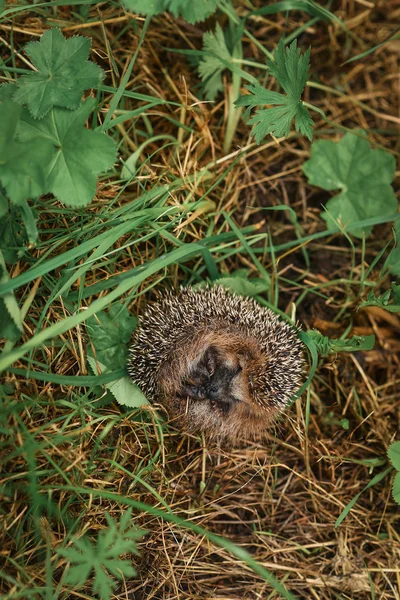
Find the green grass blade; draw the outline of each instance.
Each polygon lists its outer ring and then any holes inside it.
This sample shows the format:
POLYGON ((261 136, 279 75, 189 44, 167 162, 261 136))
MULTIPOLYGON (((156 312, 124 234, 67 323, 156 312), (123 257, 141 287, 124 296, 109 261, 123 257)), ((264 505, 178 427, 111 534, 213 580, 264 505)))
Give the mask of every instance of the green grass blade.
POLYGON ((134 287, 138 285, 148 277, 171 264, 178 263, 199 254, 203 254, 204 247, 196 243, 183 246, 156 260, 151 264, 143 269, 140 274, 134 275, 123 282, 114 290, 108 294, 94 301, 87 309, 69 317, 44 329, 35 335, 27 342, 11 352, 7 353, 3 351, 0 357, 0 372, 12 365, 15 361, 20 359, 28 352, 36 348, 48 340, 56 337, 75 327, 97 312, 104 310, 107 306, 134 287))
POLYGON ((341 513, 335 523, 335 528, 337 528, 347 516, 362 494, 369 489, 383 480, 386 476, 386 475, 394 468, 390 466, 385 470, 377 475, 364 487, 362 491, 357 494, 346 506, 341 513))

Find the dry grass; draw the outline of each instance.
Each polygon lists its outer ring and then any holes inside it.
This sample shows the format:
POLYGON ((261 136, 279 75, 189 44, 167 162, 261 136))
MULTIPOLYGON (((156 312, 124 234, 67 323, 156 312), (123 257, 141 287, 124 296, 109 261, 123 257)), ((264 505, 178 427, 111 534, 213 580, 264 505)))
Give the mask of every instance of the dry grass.
MULTIPOLYGON (((392 473, 363 493, 339 528, 334 523, 344 508, 385 465, 386 451, 399 429, 400 367, 400 318, 375 307, 355 312, 361 297, 365 297, 364 273, 390 236, 390 225, 376 226, 363 251, 360 242, 353 251, 344 237, 337 235, 307 244, 311 267, 307 270, 299 247, 277 253, 278 262, 268 254, 258 256, 273 276, 273 291, 279 289, 279 306, 283 311, 298 300, 297 315, 305 329, 313 327, 334 338, 350 327, 351 334, 376 334, 375 350, 337 356, 322 361, 308 398, 296 404, 263 444, 249 443, 238 449, 203 447, 201 441, 158 425, 150 408, 142 419, 123 412, 115 405, 96 407, 89 389, 31 380, 9 372, 5 381, 12 386, 7 406, 20 401, 20 412, 11 412, 4 448, 2 484, 4 493, 0 555, 4 598, 21 598, 46 585, 45 554, 49 548, 55 587, 66 563, 54 553, 70 529, 93 534, 105 525, 104 511, 118 517, 124 507, 90 490, 113 493, 164 509, 217 533, 248 550, 300 599, 400 599, 400 555, 399 512, 391 496, 392 473), (36 538, 29 524, 27 487, 32 468, 39 476, 43 503, 54 511, 42 516, 36 538), (349 428, 344 430, 341 419, 349 420, 349 428)), ((153 186, 185 178, 168 202, 173 207, 207 193, 212 213, 183 215, 170 229, 177 240, 188 243, 205 237, 211 222, 215 232, 229 231, 220 210, 230 211, 241 228, 253 223, 277 245, 294 238, 293 227, 282 212, 264 212, 263 207, 285 204, 294 208, 306 236, 324 230, 320 209, 328 194, 309 186, 300 168, 309 155, 309 141, 294 135, 278 144, 271 139, 256 147, 244 122, 240 123, 230 156, 222 155, 227 109, 221 96, 214 104, 198 100, 197 77, 185 58, 164 48, 200 48, 205 25, 192 26, 164 15, 151 22, 128 88, 178 104, 159 104, 131 128, 129 122, 119 126, 121 156, 125 158, 144 140, 140 132, 151 126, 154 133, 178 136, 179 148, 155 141, 146 148, 138 180, 116 197, 122 186, 116 181, 103 183, 88 214, 101 219, 108 204, 122 207, 153 186), (247 150, 215 188, 210 188, 237 157, 239 148, 247 150), (198 177, 199 170, 214 161, 211 178, 198 177)), ((302 48, 312 44, 312 79, 332 90, 307 87, 306 99, 323 109, 333 123, 350 129, 361 127, 368 131, 372 142, 398 156, 399 40, 389 42, 366 59, 342 66, 343 61, 380 42, 397 27, 400 9, 399 1, 340 0, 330 8, 346 22, 347 33, 322 21, 312 24, 301 37, 302 48)), ((198 534, 144 512, 137 512, 137 524, 149 530, 141 545, 137 579, 124 583, 115 598, 150 599, 254 600, 280 597, 242 561, 198 534)), ((108 73, 106 84, 116 86, 137 45, 141 19, 132 27, 132 17, 117 6, 104 3, 90 7, 89 15, 99 19, 89 26, 68 8, 38 9, 15 18, 11 35, 9 20, 0 24, 0 34, 5 43, 18 48, 51 25, 60 26, 66 34, 84 34, 93 37, 93 57, 108 73)), ((59 375, 86 375, 85 328, 81 326, 31 354, 30 362, 59 375)), ((118 256, 111 265, 105 258, 84 275, 84 289, 152 259, 174 246, 166 236, 122 249, 127 236, 114 243, 118 256)), ((58 297, 46 306, 62 267, 36 281, 36 294, 26 321, 26 339, 40 326, 60 321, 78 307, 58 297)), ((81 215, 63 215, 56 202, 45 200, 41 217, 41 244, 32 254, 38 260, 61 235, 61 245, 52 250, 53 256, 74 246, 75 239, 62 236, 65 229, 79 227, 81 215)), ((254 36, 272 51, 280 37, 308 21, 306 14, 292 13, 252 19, 248 26, 254 36)), ((144 282, 139 292, 154 284, 168 287, 207 276, 198 260, 184 266, 176 265, 144 282)), ((221 270, 249 267, 256 274, 251 258, 236 245, 231 257, 222 257, 221 270)), ((338 140, 342 131, 331 128, 321 119, 317 121, 316 135, 338 140)), ((245 36, 245 56, 263 63, 259 49, 245 36)), ((90 598, 90 589, 72 593, 60 585, 59 598, 90 598)), ((390 281, 379 277, 378 265, 369 277, 382 293, 390 281)), ((129 301, 133 313, 141 312, 144 296, 131 294, 129 301)), ((30 265, 22 262, 13 268, 13 277, 30 265)), ((81 280, 75 281, 71 289, 80 299, 81 280)), ((81 306, 89 305, 98 293, 83 297, 81 306)), ((25 67, 26 57, 18 52, 16 66, 25 67)), ((28 285, 20 295, 24 300, 33 289, 28 285)), ((126 100, 126 108, 137 108, 138 102, 126 100)), ((111 98, 105 96, 104 112, 111 98)))

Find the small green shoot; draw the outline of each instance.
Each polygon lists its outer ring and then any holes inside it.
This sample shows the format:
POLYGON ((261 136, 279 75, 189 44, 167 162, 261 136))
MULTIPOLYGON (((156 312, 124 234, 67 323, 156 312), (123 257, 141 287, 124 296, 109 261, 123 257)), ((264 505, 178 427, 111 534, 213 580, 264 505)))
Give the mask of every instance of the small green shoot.
POLYGON ((324 357, 337 352, 351 352, 371 350, 374 346, 375 340, 375 335, 361 336, 356 335, 351 338, 345 339, 332 339, 325 336, 318 331, 314 329, 307 332, 307 334, 313 341, 320 356, 324 357))
POLYGON ((190 0, 122 0, 123 5, 131 12, 151 16, 157 15, 165 11, 169 11, 176 17, 181 17, 189 23, 193 24, 198 22, 203 21, 216 11, 218 4, 218 0, 198 0, 194 1, 190 0))
POLYGON ((199 64, 198 68, 199 74, 204 84, 204 90, 206 98, 210 100, 214 100, 219 92, 223 90, 222 73, 226 67, 224 63, 232 61, 232 56, 227 46, 224 33, 220 25, 217 22, 215 32, 209 31, 204 33, 203 38, 203 57, 199 64))
POLYGON ((264 105, 274 105, 274 108, 258 109, 248 122, 254 126, 253 134, 258 145, 269 134, 278 137, 289 136, 291 125, 294 119, 296 130, 312 140, 312 128, 314 123, 301 99, 302 94, 309 76, 310 54, 310 48, 303 55, 297 47, 297 40, 293 41, 289 47, 285 49, 284 43, 281 39, 273 55, 275 60, 267 60, 267 65, 271 74, 283 88, 286 94, 268 90, 259 85, 246 86, 251 94, 240 97, 236 102, 236 106, 246 106, 246 117, 250 114, 252 108, 264 105))
POLYGON ((390 289, 383 294, 377 297, 375 297, 373 290, 368 294, 367 299, 360 304, 359 307, 360 308, 368 306, 377 306, 386 310, 392 313, 396 313, 400 312, 400 285, 396 285, 393 281, 390 289))
POLYGON ((84 90, 97 87, 101 82, 105 74, 99 66, 88 60, 91 42, 89 38, 81 36, 74 36, 66 40, 59 29, 54 28, 45 32, 38 42, 34 41, 27 44, 24 49, 37 71, 21 76, 17 82, 17 89, 13 98, 16 103, 22 105, 26 104, 33 117, 41 119, 53 106, 75 109, 79 107, 84 90))
POLYGON ((338 230, 337 220, 354 236, 361 238, 364 232, 367 237, 372 230, 372 226, 361 228, 351 226, 354 222, 382 215, 389 215, 396 212, 398 204, 391 183, 394 177, 395 169, 395 159, 390 153, 380 149, 372 149, 366 138, 361 134, 348 133, 337 143, 327 140, 319 140, 314 142, 311 147, 311 158, 303 164, 303 171, 311 184, 326 190, 341 190, 339 194, 328 201, 326 205, 328 213, 322 215, 327 222, 327 229, 332 230, 338 230))
POLYGON ((132 525, 132 511, 130 507, 121 517, 118 524, 109 514, 104 513, 109 527, 98 532, 96 545, 86 537, 75 539, 71 546, 58 550, 59 554, 65 558, 69 563, 64 573, 63 583, 78 589, 84 586, 93 572, 94 577, 92 586, 93 592, 103 600, 109 600, 117 584, 115 579, 131 578, 136 575, 136 571, 130 560, 120 558, 123 554, 132 553, 138 555, 137 542, 146 532, 132 525))
POLYGON ((225 69, 230 69, 232 80, 226 85, 227 103, 227 117, 223 150, 225 154, 229 153, 243 107, 236 107, 235 102, 240 92, 242 76, 247 74, 236 65, 242 61, 243 55, 242 40, 244 23, 240 20, 239 24, 230 19, 228 26, 224 31, 217 22, 215 32, 209 31, 203 34, 203 47, 201 53, 202 58, 198 66, 199 74, 203 82, 205 97, 210 100, 214 100, 219 92, 223 91, 224 87, 222 79, 222 74, 225 69))

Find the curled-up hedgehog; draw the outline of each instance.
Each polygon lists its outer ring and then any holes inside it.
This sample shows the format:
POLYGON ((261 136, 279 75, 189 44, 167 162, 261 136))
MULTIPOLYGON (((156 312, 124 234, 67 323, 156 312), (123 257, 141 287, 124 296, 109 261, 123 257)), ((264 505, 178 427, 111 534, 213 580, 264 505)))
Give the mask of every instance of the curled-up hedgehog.
POLYGON ((303 346, 294 328, 278 318, 274 312, 257 304, 254 300, 237 296, 220 286, 200 289, 184 288, 178 294, 168 293, 159 301, 148 306, 138 328, 134 333, 129 353, 128 372, 133 381, 138 385, 150 401, 161 404, 179 428, 193 433, 204 432, 208 438, 236 441, 256 437, 263 433, 279 413, 284 410, 300 385, 304 368, 303 346))

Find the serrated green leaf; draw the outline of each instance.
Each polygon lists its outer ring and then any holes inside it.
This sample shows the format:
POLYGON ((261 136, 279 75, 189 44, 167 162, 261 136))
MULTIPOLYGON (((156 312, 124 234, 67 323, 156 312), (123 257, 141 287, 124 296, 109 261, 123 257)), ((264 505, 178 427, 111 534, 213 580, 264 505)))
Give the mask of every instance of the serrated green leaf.
POLYGON ((127 376, 110 383, 105 384, 108 390, 112 393, 119 404, 132 408, 136 408, 148 404, 148 401, 138 386, 127 376))
POLYGON ((36 118, 41 118, 54 106, 63 107, 69 109, 78 109, 83 91, 98 86, 104 77, 104 72, 99 66, 88 60, 90 49, 90 39, 82 36, 76 36, 66 39, 59 29, 54 28, 45 32, 38 41, 30 42, 24 47, 37 71, 24 75, 17 80, 17 90, 14 95, 14 100, 21 105, 27 105, 31 114, 36 118))
POLYGON ((86 206, 93 198, 96 191, 97 175, 111 167, 116 159, 116 148, 112 139, 105 134, 84 128, 86 121, 94 107, 95 99, 89 98, 75 111, 59 108, 52 108, 42 120, 35 120, 25 109, 18 132, 19 139, 26 144, 37 143, 42 139, 52 142, 52 156, 44 166, 48 190, 53 193, 55 197, 68 206, 86 206))
POLYGON ((120 555, 128 553, 138 554, 136 543, 146 532, 131 525, 132 517, 132 510, 128 510, 129 520, 122 516, 119 524, 106 513, 108 528, 99 532, 96 545, 87 538, 76 539, 71 546, 59 550, 59 554, 63 556, 69 563, 63 578, 64 583, 79 588, 85 585, 92 572, 94 576, 93 585, 93 592, 99 595, 102 600, 109 600, 116 585, 115 578, 120 580, 124 577, 132 577, 137 574, 133 566, 128 560, 121 559, 120 555))
POLYGON ((313 329, 307 332, 307 334, 312 340, 314 343, 320 356, 327 356, 330 354, 340 352, 350 352, 371 350, 374 346, 375 340, 375 335, 361 336, 355 336, 345 339, 332 339, 325 336, 315 329, 313 329))
POLYGON ((122 0, 122 4, 130 11, 134 13, 138 13, 143 15, 147 15, 151 16, 159 14, 165 10, 166 10, 166 0, 122 0))
POLYGON ((218 4, 218 0, 203 0, 199 1, 187 0, 166 0, 167 8, 175 17, 181 17, 189 23, 193 24, 198 22, 203 21, 216 11, 218 4))
POLYGON ((327 222, 327 228, 336 231, 338 227, 335 221, 339 221, 350 233, 357 237, 362 237, 363 232, 368 237, 373 227, 366 227, 362 229, 352 227, 352 223, 378 216, 390 215, 397 211, 398 202, 391 186, 395 171, 395 160, 393 156, 384 150, 378 149, 372 150, 366 138, 348 132, 338 143, 327 140, 319 140, 313 143, 311 149, 311 158, 303 164, 303 170, 311 184, 327 190, 342 190, 339 194, 327 202, 326 206, 328 213, 321 215, 327 222))
POLYGON ((258 144, 269 134, 279 137, 289 135, 292 122, 295 121, 295 130, 312 139, 312 128, 314 123, 302 101, 301 96, 309 75, 310 48, 303 55, 297 47, 296 39, 287 49, 281 39, 274 53, 274 60, 268 60, 267 65, 271 74, 275 77, 286 93, 286 95, 276 92, 267 90, 259 85, 246 86, 250 94, 239 98, 236 102, 236 106, 247 106, 246 115, 249 116, 250 109, 268 104, 276 106, 274 108, 258 109, 248 123, 254 125, 253 134, 258 144))
MULTIPOLYGON (((117 401, 120 404, 132 408, 136 408, 148 404, 148 401, 138 386, 127 376, 126 376, 105 384, 105 386, 117 401)), ((88 362, 94 373, 98 373, 98 369, 102 373, 110 372, 105 365, 91 356, 87 356, 88 362)))
POLYGON ((267 65, 271 74, 275 77, 291 100, 299 102, 309 75, 310 47, 303 55, 297 45, 297 40, 294 40, 290 46, 286 48, 282 39, 280 40, 276 49, 273 55, 275 60, 267 60, 267 65))
POLYGON ((400 441, 395 441, 389 446, 388 451, 388 456, 394 468, 398 471, 400 471, 400 441))
POLYGON ((131 315, 126 307, 119 303, 114 303, 107 312, 102 311, 87 320, 87 329, 94 347, 96 359, 105 365, 106 369, 111 371, 126 367, 128 352, 128 345, 131 335, 137 324, 137 318, 131 315))
POLYGON ((400 472, 396 473, 393 483, 392 492, 392 494, 394 499, 400 506, 400 472))
POLYGON ((223 86, 221 74, 226 67, 223 61, 231 61, 232 57, 227 47, 223 30, 217 22, 215 32, 208 31, 203 34, 203 46, 202 50, 204 54, 198 66, 199 75, 204 83, 204 90, 207 99, 214 100, 218 92, 223 90, 223 86))
POLYGON ((0 122, 0 180, 10 200, 15 204, 20 204, 28 198, 36 198, 46 192, 45 164, 50 160, 52 152, 52 144, 44 138, 26 141, 22 143, 17 137, 22 111, 20 107, 9 100, 4 98, 0 106, 1 113, 0 122))
POLYGON ((216 11, 218 4, 218 0, 203 0, 199 1, 187 0, 122 0, 123 5, 130 11, 152 16, 160 13, 166 10, 170 11, 175 17, 181 17, 189 23, 194 23, 205 20, 209 16, 216 11))

